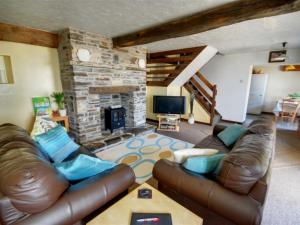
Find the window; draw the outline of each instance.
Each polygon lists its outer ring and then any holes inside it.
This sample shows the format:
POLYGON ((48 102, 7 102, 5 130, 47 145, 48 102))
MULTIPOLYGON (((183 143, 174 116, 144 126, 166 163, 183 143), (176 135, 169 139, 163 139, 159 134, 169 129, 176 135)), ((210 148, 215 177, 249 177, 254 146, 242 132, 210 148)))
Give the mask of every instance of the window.
POLYGON ((13 78, 12 69, 11 63, 10 56, 8 56, 0 55, 0 84, 13 84, 14 82, 13 78))

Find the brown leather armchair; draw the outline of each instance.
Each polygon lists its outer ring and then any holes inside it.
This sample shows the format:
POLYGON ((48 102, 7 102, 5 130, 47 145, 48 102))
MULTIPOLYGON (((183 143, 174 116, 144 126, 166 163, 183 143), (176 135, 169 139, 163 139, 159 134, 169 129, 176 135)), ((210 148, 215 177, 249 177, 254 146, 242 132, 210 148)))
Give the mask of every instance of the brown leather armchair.
POLYGON ((269 119, 264 118, 252 122, 249 126, 246 134, 238 140, 236 144, 230 148, 227 147, 215 136, 226 127, 218 124, 214 129, 213 135, 209 136, 200 142, 196 147, 217 149, 226 154, 218 170, 218 174, 204 175, 197 174, 186 170, 179 164, 163 159, 157 162, 153 170, 153 176, 158 180, 158 188, 163 192, 200 216, 204 219, 204 225, 258 225, 261 223, 264 205, 270 181, 271 169, 271 163, 274 151, 276 130, 274 122, 269 119))
MULTIPOLYGON (((120 194, 126 192, 128 188, 134 183, 135 176, 131 168, 126 165, 119 165, 112 169, 100 174, 81 181, 75 184, 70 184, 64 177, 63 178, 51 164, 47 156, 43 155, 36 144, 30 137, 26 131, 19 127, 9 124, 0 125, 0 224, 4 225, 8 224, 29 225, 67 225, 76 224, 120 194)), ((92 154, 82 148, 70 157, 74 157, 79 154, 92 154)))

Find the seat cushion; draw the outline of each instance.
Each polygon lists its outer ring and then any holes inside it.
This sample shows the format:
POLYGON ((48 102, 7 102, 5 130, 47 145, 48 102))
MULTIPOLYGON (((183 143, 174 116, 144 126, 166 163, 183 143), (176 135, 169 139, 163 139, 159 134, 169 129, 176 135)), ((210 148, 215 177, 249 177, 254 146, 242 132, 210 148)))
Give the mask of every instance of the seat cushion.
POLYGON ((224 187, 241 194, 248 194, 250 190, 257 181, 264 176, 269 166, 270 161, 272 154, 273 145, 273 141, 270 139, 258 134, 248 134, 241 138, 235 146, 231 152, 230 152, 224 157, 217 179, 224 187))
POLYGON ((78 149, 70 154, 68 157, 63 160, 63 162, 65 162, 73 160, 79 156, 80 154, 84 154, 89 156, 92 157, 96 157, 95 154, 92 153, 84 147, 82 146, 80 146, 79 149, 78 149))
POLYGON ((59 172, 64 175, 67 179, 71 181, 78 180, 90 177, 112 168, 116 166, 116 164, 112 162, 99 159, 100 158, 91 157, 84 154, 80 154, 76 159, 66 162, 58 163, 54 163, 54 165, 59 172))
POLYGON ((62 126, 58 125, 58 126, 52 129, 45 133, 36 136, 36 139, 41 146, 43 150, 47 153, 54 162, 61 162, 66 158, 72 153, 79 149, 80 146, 73 141, 67 134, 63 128, 62 126))

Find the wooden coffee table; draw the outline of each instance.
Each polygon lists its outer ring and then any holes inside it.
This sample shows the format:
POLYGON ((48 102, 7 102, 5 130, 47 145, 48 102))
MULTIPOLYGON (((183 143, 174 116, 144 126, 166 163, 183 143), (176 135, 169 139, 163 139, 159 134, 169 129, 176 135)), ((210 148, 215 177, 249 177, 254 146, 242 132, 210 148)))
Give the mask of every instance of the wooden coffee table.
POLYGON ((138 187, 116 203, 100 214, 91 221, 86 224, 89 225, 130 225, 131 215, 132 212, 153 213, 170 213, 172 218, 173 225, 202 225, 203 221, 201 218, 182 206, 159 191, 149 185, 145 183, 138 187), (141 199, 137 198, 139 188, 147 188, 152 189, 152 199, 141 199))

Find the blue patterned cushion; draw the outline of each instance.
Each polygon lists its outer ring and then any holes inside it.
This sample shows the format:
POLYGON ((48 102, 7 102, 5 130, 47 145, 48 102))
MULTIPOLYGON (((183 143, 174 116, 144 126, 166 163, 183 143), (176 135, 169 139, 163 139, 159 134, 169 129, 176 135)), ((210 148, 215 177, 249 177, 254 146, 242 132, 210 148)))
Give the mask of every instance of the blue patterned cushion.
POLYGON ((36 141, 40 144, 42 148, 49 156, 54 162, 61 162, 66 158, 72 153, 77 150, 80 146, 73 141, 67 134, 62 126, 59 125, 45 133, 35 136, 36 141))
POLYGON ((220 162, 223 158, 226 155, 224 154, 215 154, 217 155, 205 156, 201 156, 191 157, 186 160, 183 165, 183 167, 191 171, 198 173, 205 174, 213 172, 218 166, 220 162))
POLYGON ((64 175, 67 179, 71 181, 74 180, 78 180, 93 176, 102 172, 109 169, 113 168, 116 164, 112 162, 103 160, 85 155, 81 154, 78 156, 73 160, 65 162, 59 163, 54 163, 54 165, 58 171, 64 175))

